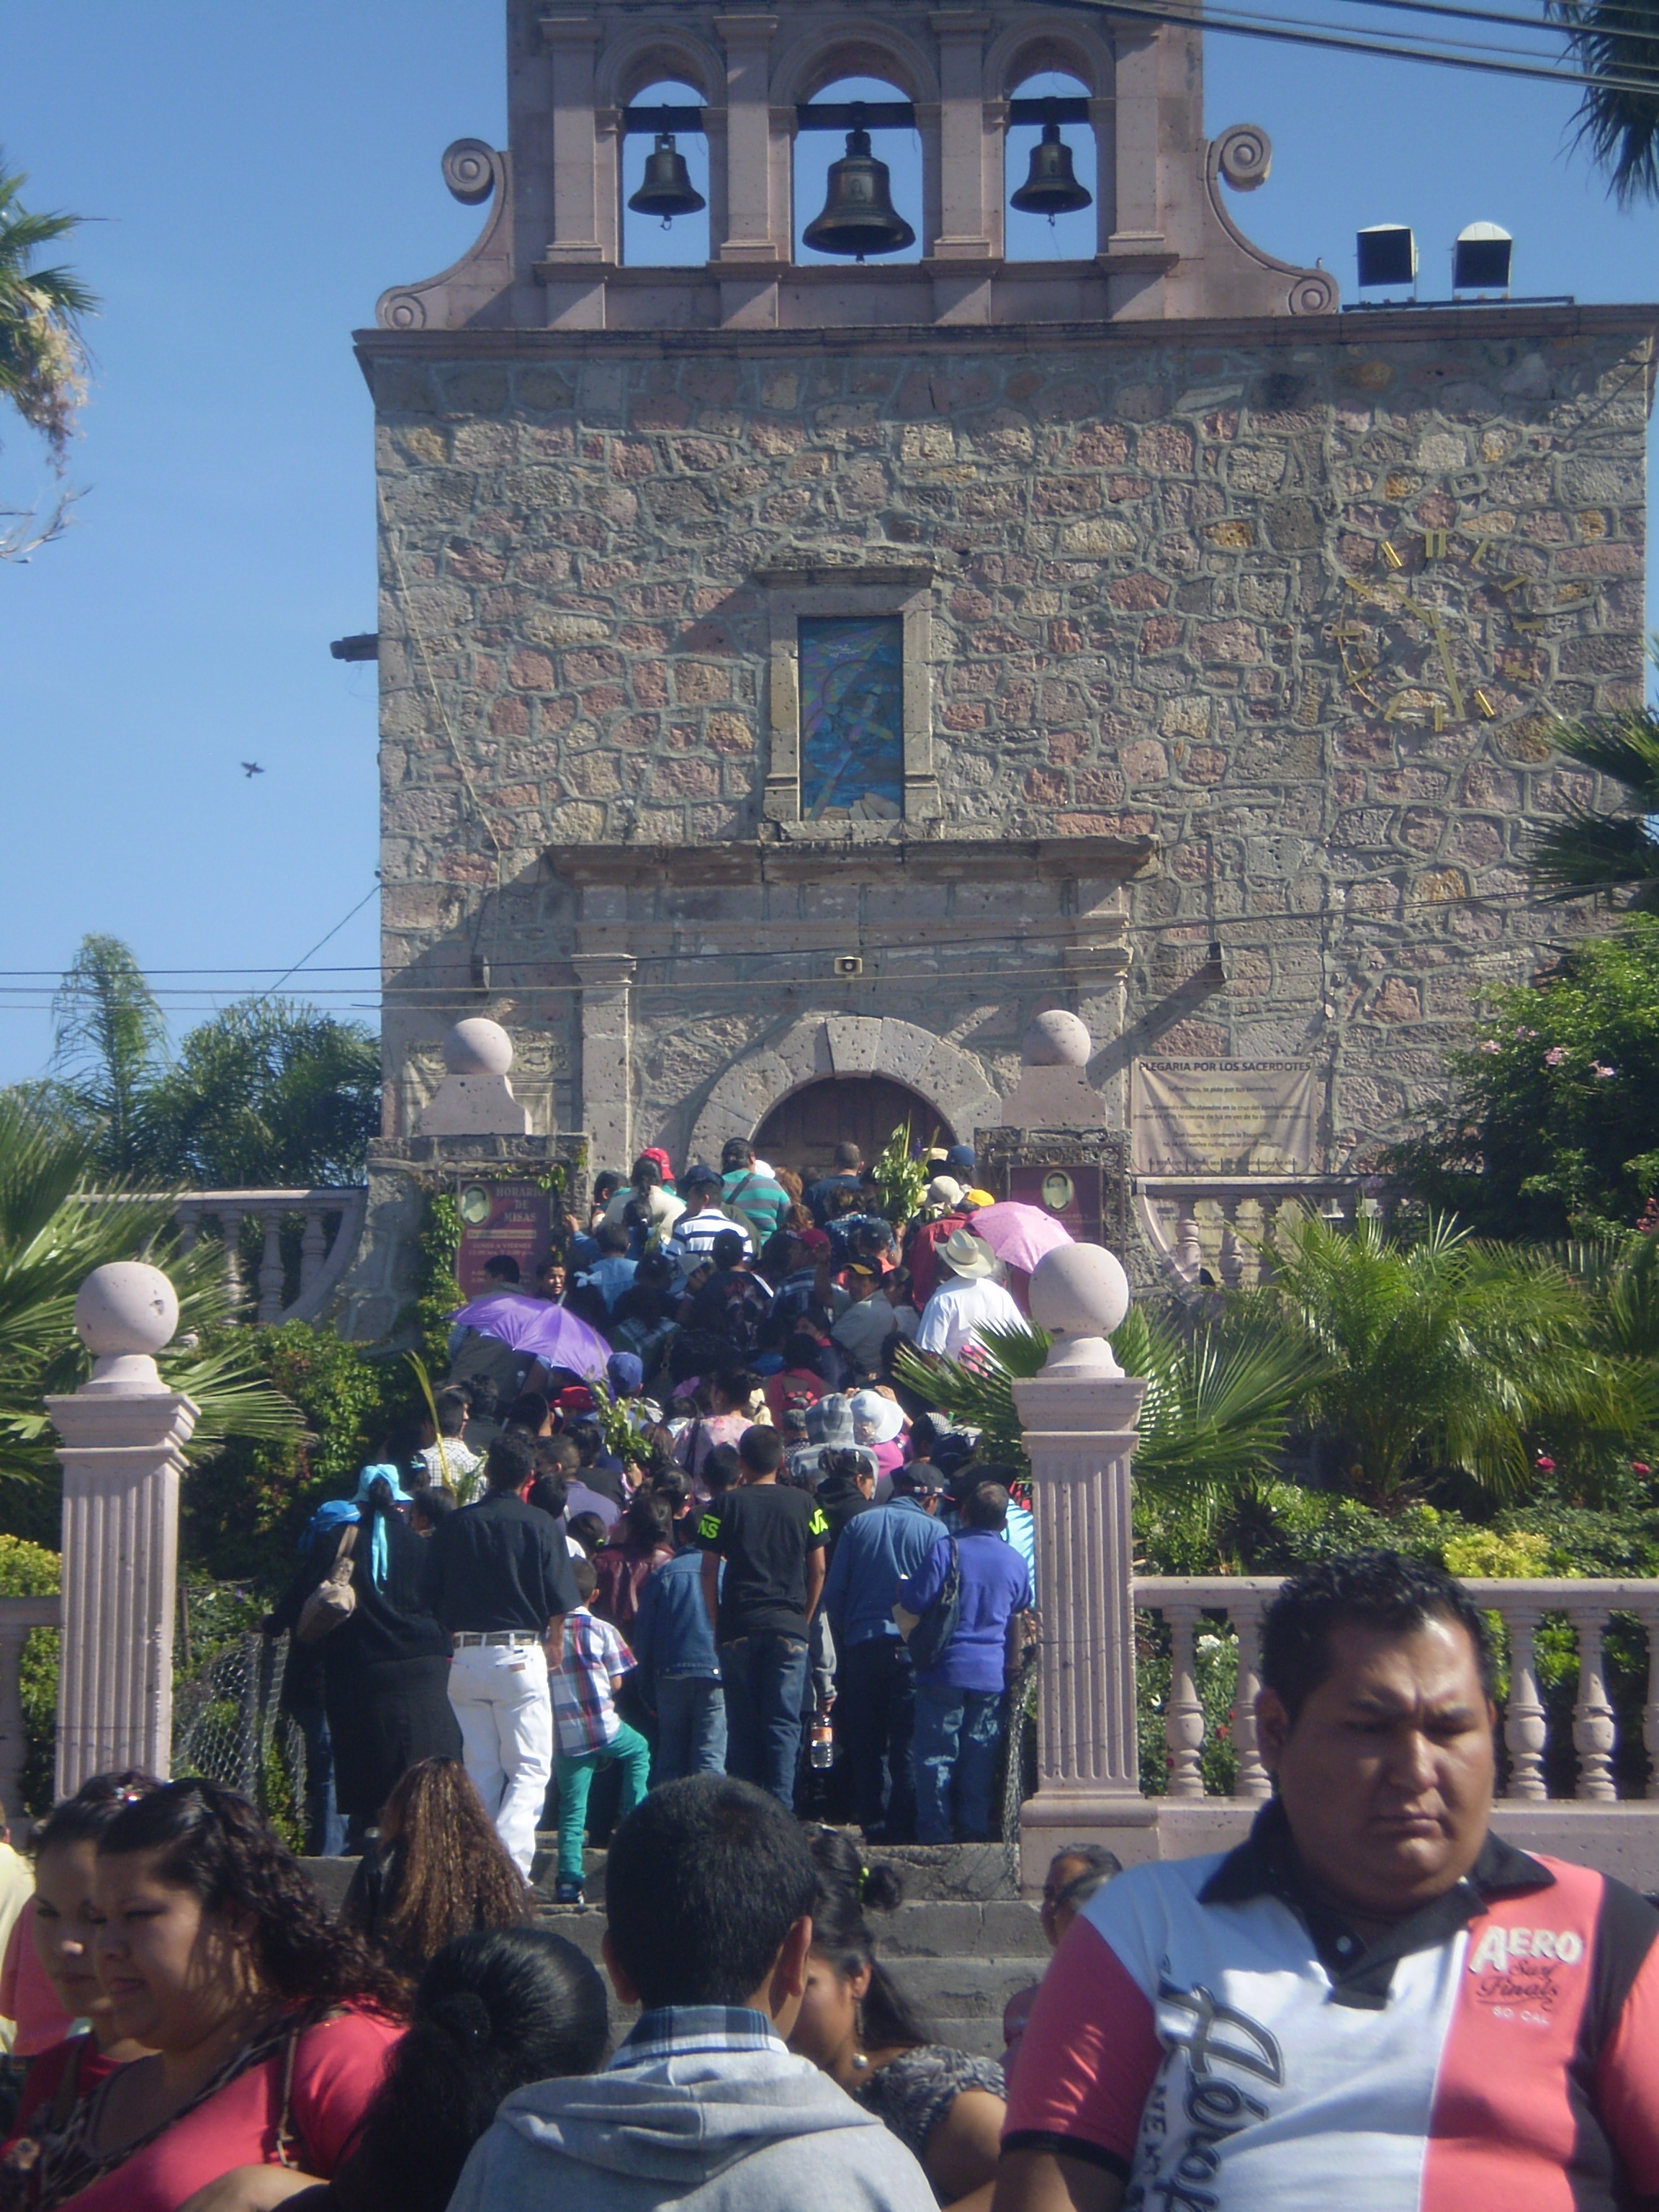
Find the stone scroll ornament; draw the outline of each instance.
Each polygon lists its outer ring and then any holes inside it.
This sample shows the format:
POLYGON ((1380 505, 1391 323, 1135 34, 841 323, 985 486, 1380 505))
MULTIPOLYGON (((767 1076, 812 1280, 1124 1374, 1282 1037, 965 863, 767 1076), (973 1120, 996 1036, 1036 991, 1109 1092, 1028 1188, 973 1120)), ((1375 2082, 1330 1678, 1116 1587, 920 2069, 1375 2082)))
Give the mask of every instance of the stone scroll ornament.
POLYGON ((1261 126, 1248 124, 1234 125, 1210 143, 1206 167, 1207 194, 1214 215, 1234 243, 1257 265, 1279 272, 1291 280, 1285 299, 1290 313, 1299 316, 1334 313, 1339 296, 1336 282, 1320 268, 1310 271, 1267 254, 1233 223, 1218 185, 1223 181, 1235 191, 1253 191, 1267 181, 1272 168, 1272 147, 1269 137, 1261 126))
POLYGON ((483 205, 494 197, 495 204, 483 233, 461 258, 441 274, 417 285, 395 288, 380 295, 375 316, 380 327, 401 331, 425 329, 433 317, 428 302, 434 295, 442 300, 450 283, 501 250, 505 242, 510 198, 507 185, 509 157, 479 138, 463 138, 452 143, 441 157, 442 179, 453 197, 465 206, 483 205))

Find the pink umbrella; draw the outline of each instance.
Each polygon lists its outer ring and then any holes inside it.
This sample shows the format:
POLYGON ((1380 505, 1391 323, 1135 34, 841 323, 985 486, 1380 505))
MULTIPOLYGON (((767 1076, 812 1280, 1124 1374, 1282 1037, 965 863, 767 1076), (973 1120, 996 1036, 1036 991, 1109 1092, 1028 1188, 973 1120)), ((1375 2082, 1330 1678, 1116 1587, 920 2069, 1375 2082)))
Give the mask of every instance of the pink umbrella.
POLYGON ((1039 1206, 1015 1201, 1001 1201, 973 1213, 969 1222, 970 1230, 988 1244, 997 1257, 1011 1266, 1029 1273, 1041 1258, 1059 1245, 1074 1241, 1065 1226, 1039 1206))
POLYGON ((510 1295, 475 1298, 453 1315, 453 1322, 499 1340, 515 1351, 530 1352, 549 1366, 562 1366, 585 1376, 604 1376, 611 1351, 603 1338, 578 1316, 547 1300, 510 1295))

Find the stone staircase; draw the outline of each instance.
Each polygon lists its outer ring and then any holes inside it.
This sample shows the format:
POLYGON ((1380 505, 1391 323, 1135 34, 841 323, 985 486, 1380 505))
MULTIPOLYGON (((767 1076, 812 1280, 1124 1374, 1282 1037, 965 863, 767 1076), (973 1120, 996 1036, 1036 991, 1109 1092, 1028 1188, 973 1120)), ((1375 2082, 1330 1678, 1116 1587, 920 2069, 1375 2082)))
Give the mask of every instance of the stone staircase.
MULTIPOLYGON (((931 2024, 936 2039, 979 2056, 1000 2059, 1003 2047, 1001 2014, 1009 1996, 1041 1977, 1049 1955, 1036 1910, 1019 1897, 1000 1845, 896 1848, 878 1855, 902 1872, 905 1900, 891 1915, 871 1914, 879 1955, 931 2024)), ((541 1923, 574 1942, 598 1965, 604 1930, 604 1854, 586 1854, 586 1906, 543 1905, 541 1923)), ((635 2014, 617 2006, 612 1998, 613 2030, 624 2034, 635 2014)))
MULTIPOLYGON (((1049 1954, 1036 1910, 1020 1898, 1004 1849, 997 1845, 894 1848, 878 1854, 904 1877, 905 1900, 891 1915, 871 1914, 879 1955, 930 2022, 936 2039, 985 2057, 1001 2057, 1001 2016, 1009 1996, 1042 1976, 1049 1954)), ((599 1966, 605 1923, 603 1906, 605 1853, 586 1853, 586 1905, 560 1906, 551 1901, 554 1838, 544 1835, 535 1867, 541 1924, 568 1938, 599 1966)), ((332 1911, 343 1897, 356 1860, 303 1861, 332 1911)), ((617 2004, 611 1996, 613 2031, 620 2038, 637 2015, 617 2004)))

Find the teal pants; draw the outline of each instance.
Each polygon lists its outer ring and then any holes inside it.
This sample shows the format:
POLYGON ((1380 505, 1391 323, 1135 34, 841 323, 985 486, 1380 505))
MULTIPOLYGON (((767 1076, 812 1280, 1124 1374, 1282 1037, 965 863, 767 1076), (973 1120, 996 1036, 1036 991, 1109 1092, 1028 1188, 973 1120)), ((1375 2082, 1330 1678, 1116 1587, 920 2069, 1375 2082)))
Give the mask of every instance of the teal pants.
POLYGON ((623 1818, 641 1802, 647 1793, 651 1753, 646 1738, 623 1721, 613 1742, 602 1751, 575 1756, 557 1753, 554 1763, 558 1796, 558 1879, 582 1881, 588 1795, 593 1774, 599 1768, 618 1760, 623 1770, 619 1818, 623 1818))

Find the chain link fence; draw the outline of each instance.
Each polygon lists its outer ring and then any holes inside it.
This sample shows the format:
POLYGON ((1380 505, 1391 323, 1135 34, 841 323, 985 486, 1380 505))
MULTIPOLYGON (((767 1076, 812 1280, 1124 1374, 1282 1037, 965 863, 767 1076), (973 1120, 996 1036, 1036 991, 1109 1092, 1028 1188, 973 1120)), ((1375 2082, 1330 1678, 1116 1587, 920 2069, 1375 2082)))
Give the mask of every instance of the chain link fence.
POLYGON ((289 1639, 243 1629, 175 1684, 173 1771, 178 1776, 197 1776, 239 1790, 249 1798, 295 1850, 302 1848, 306 1753, 303 1736, 295 1722, 280 1710, 278 1702, 289 1639))

